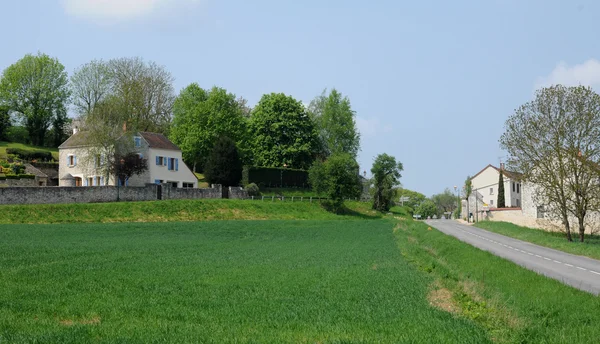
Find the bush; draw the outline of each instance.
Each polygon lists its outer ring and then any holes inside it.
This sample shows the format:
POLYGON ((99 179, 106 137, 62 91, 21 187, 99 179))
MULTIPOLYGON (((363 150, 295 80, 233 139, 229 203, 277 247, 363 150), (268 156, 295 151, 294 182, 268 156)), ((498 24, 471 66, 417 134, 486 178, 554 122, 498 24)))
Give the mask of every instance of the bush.
POLYGON ((35 175, 31 174, 20 174, 18 175, 19 179, 35 179, 35 175))
POLYGON ((53 159, 51 152, 40 150, 35 150, 16 148, 6 148, 7 155, 15 155, 21 159, 31 161, 31 160, 52 161, 53 159))
POLYGON ((7 179, 20 179, 19 176, 20 175, 12 174, 6 174, 5 177, 7 179))
POLYGON ((29 144, 30 142, 29 134, 26 128, 21 126, 12 126, 7 128, 4 136, 6 137, 7 141, 25 144, 29 144))
POLYGON ((246 186, 246 191, 247 191, 249 196, 260 196, 260 191, 258 186, 254 183, 251 183, 246 186))
POLYGON ((311 168, 309 173, 310 181, 314 191, 318 194, 325 194, 330 200, 326 206, 336 213, 342 210, 345 198, 352 198, 359 197, 362 191, 362 186, 358 172, 359 166, 352 156, 344 153, 345 154, 336 154, 329 157, 324 163, 316 162, 311 168))
POLYGON ((247 185, 251 183, 254 183, 262 187, 297 187, 304 188, 308 187, 308 171, 296 169, 269 167, 244 166, 242 177, 242 184, 247 185))
POLYGON ((235 186, 239 185, 242 175, 242 164, 238 150, 234 141, 226 137, 221 137, 216 143, 207 160, 204 170, 204 178, 211 184, 220 184, 224 186, 235 186))

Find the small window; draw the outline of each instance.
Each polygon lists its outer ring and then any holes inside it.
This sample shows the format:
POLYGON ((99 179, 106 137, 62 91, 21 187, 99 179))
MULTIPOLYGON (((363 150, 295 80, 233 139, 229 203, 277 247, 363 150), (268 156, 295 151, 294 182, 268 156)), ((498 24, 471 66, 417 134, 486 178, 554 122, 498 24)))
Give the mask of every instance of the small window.
POLYGON ((490 188, 490 195, 493 195, 494 193, 494 189, 492 188, 490 188))
POLYGON ((544 217, 545 219, 545 207, 542 205, 537 207, 537 218, 543 219, 544 217))
POLYGON ((75 156, 73 155, 69 155, 67 159, 68 165, 68 166, 72 167, 75 166, 75 156))
POLYGON ((515 192, 515 184, 513 181, 512 186, 513 192, 515 192))
POLYGON ((178 186, 178 182, 171 182, 172 189, 173 188, 177 188, 178 186))
POLYGON ((93 185, 97 186, 101 186, 101 178, 100 176, 96 176, 95 179, 95 184, 93 185))
POLYGON ((194 184, 192 183, 185 183, 185 181, 182 185, 182 188, 193 188, 194 186, 194 184))
POLYGON ((520 207, 520 200, 518 199, 516 199, 516 203, 517 207, 520 207))
POLYGON ((94 178, 90 177, 88 179, 88 186, 93 186, 94 184, 94 178))
POLYGON ((162 156, 158 156, 157 159, 157 165, 159 166, 163 166, 164 164, 164 158, 162 156))
POLYGON ((494 205, 494 201, 492 200, 490 200, 490 205, 494 205))
POLYGON ((134 137, 134 139, 135 147, 137 148, 141 147, 141 137, 138 136, 134 137))
POLYGON ((173 171, 177 170, 176 169, 176 163, 175 158, 168 158, 168 170, 173 171))
POLYGON ((517 184, 517 192, 516 190, 517 194, 520 193, 520 184, 521 183, 517 184))
POLYGON ((101 167, 102 165, 102 159, 101 155, 96 155, 95 160, 95 166, 97 167, 101 167))

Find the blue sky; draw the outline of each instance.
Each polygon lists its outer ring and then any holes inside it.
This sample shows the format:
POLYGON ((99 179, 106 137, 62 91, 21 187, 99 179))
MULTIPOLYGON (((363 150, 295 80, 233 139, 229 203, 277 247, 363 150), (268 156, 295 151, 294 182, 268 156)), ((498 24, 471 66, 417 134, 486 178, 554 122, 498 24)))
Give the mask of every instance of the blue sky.
POLYGON ((451 1, 257 0, 253 1, 195 0, 24 0, 0 2, 0 30, 3 34, 0 68, 4 69, 27 53, 44 52, 59 59, 70 73, 77 67, 93 59, 139 56, 163 65, 174 75, 176 91, 195 81, 206 88, 216 85, 245 98, 253 106, 264 93, 283 92, 307 103, 325 88, 335 87, 351 100, 362 136, 360 159, 361 170, 369 171, 375 155, 385 152, 394 156, 404 164, 402 184, 429 196, 462 183, 467 175, 473 175, 489 163, 497 164, 504 155, 498 144, 504 122, 518 106, 531 99, 535 88, 555 83, 600 86, 600 20, 600 4, 593 1, 519 0, 451 1))

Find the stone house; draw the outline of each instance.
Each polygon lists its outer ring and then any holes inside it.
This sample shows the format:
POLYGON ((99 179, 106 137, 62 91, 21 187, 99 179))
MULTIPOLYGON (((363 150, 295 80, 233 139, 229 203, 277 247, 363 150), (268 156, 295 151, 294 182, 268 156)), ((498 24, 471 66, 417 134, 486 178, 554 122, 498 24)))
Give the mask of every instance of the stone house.
POLYGON ((522 193, 521 177, 519 173, 512 172, 505 170, 503 165, 499 168, 490 164, 483 169, 471 178, 473 193, 477 193, 477 197, 483 202, 484 206, 491 208, 495 208, 497 204, 497 200, 499 187, 499 175, 502 170, 504 183, 505 207, 510 208, 521 207, 522 193))
MULTIPOLYGON (((133 176, 125 182, 126 186, 144 186, 149 183, 161 184, 167 183, 176 188, 198 188, 198 181, 196 177, 183 161, 181 149, 161 134, 146 132, 138 132, 133 135, 133 149, 141 157, 148 160, 148 171, 138 176, 133 176)), ((89 132, 75 130, 72 136, 59 146, 59 186, 75 186, 79 187, 116 185, 121 183, 116 177, 107 173, 106 157, 102 154, 93 155, 92 148, 88 142, 89 132)))

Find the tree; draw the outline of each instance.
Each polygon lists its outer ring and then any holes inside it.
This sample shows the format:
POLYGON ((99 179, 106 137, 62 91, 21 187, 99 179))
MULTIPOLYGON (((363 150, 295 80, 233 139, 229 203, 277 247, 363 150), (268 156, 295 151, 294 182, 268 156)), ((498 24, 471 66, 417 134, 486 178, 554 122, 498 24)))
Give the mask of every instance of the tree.
POLYGON ((56 58, 52 58, 45 54, 39 53, 35 55, 28 54, 12 65, 5 69, 0 80, 0 103, 3 103, 22 120, 29 133, 32 143, 39 146, 43 145, 46 133, 56 117, 65 111, 70 94, 68 86, 68 77, 64 67, 56 58))
POLYGON ((401 171, 403 171, 403 166, 401 162, 396 162, 395 158, 384 153, 377 156, 371 170, 374 187, 375 191, 374 194, 373 209, 381 211, 388 211, 392 204, 392 200, 394 193, 393 188, 399 184, 399 180, 401 177, 401 171))
POLYGON ((309 169, 315 159, 318 146, 318 138, 314 124, 306 113, 303 104, 290 96, 272 93, 263 96, 253 111, 249 125, 249 132, 252 136, 250 140, 253 160, 255 165, 267 167, 281 167, 285 165, 292 168, 303 169, 309 169))
POLYGON ((356 113, 352 110, 349 99, 345 97, 334 88, 327 96, 327 90, 325 90, 310 103, 308 111, 316 125, 322 149, 322 156, 325 158, 330 155, 338 153, 347 153, 356 159, 360 146, 360 134, 356 126, 355 119, 356 113))
POLYGON ((426 218, 430 217, 437 216, 439 210, 435 203, 431 200, 427 199, 418 206, 415 213, 421 215, 421 218, 426 218))
POLYGON ((116 153, 109 163, 109 171, 111 175, 115 175, 119 184, 122 185, 126 185, 126 181, 134 175, 139 175, 148 170, 147 159, 142 158, 137 153, 130 152, 126 153, 116 153))
POLYGON ((207 181, 212 184, 220 184, 224 186, 238 186, 242 178, 242 173, 243 165, 238 150, 234 141, 227 137, 223 136, 217 140, 208 158, 204 171, 204 175, 207 181))
MULTIPOLYGON (((228 93, 225 89, 214 87, 210 90, 204 90, 194 82, 181 91, 174 104, 173 111, 173 123, 169 138, 182 149, 184 160, 193 165, 203 168, 207 158, 218 139, 223 136, 227 136, 240 147, 245 147, 247 138, 247 122, 243 114, 243 106, 234 94, 228 93)), ((242 151, 242 159, 246 152, 242 151)))
POLYGON ((499 182, 497 201, 497 208, 505 208, 505 193, 504 182, 503 173, 503 169, 502 166, 499 175, 499 182))
POLYGON ((355 159, 349 154, 345 153, 339 153, 331 156, 324 162, 316 161, 309 171, 309 181, 314 191, 318 194, 325 194, 330 200, 326 203, 335 212, 339 212, 344 207, 344 199, 360 197, 362 190, 362 185, 359 174, 359 166, 355 159))
POLYGON ((470 176, 467 176, 467 177, 464 183, 463 190, 463 196, 466 201, 467 205, 467 221, 470 221, 470 211, 469 198, 472 193, 472 181, 470 176))
POLYGON ((457 197, 450 189, 446 188, 443 193, 437 194, 432 196, 431 199, 434 203, 438 209, 438 215, 446 212, 454 212, 458 206, 457 197))
POLYGON ((71 78, 71 87, 73 94, 73 104, 77 113, 81 116, 85 117, 93 112, 97 104, 104 100, 113 90, 113 82, 108 64, 101 60, 94 60, 76 69, 71 78))
POLYGON ((585 223, 588 212, 598 208, 600 201, 600 188, 596 167, 600 161, 600 96, 588 87, 566 87, 559 85, 538 90, 533 100, 523 105, 506 121, 505 131, 500 140, 501 147, 509 153, 508 165, 514 170, 523 174, 522 180, 531 185, 534 201, 545 208, 545 213, 551 219, 560 221, 568 241, 572 242, 570 216, 576 216, 579 228, 580 240, 584 240, 585 223))
POLYGON ((404 206, 411 208, 412 213, 421 203, 427 199, 427 198, 424 194, 414 191, 408 189, 400 188, 396 188, 395 194, 395 198, 398 199, 401 197, 408 197, 409 199, 408 201, 404 202, 404 206))
POLYGON ((7 132, 11 124, 10 110, 8 106, 2 105, 0 105, 0 141, 7 140, 7 132))

